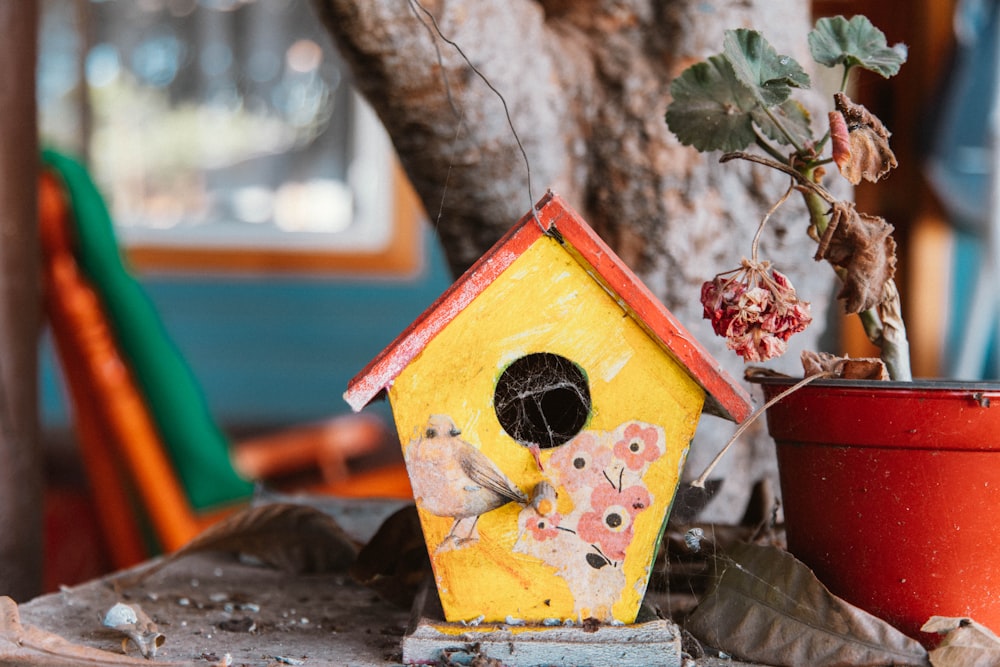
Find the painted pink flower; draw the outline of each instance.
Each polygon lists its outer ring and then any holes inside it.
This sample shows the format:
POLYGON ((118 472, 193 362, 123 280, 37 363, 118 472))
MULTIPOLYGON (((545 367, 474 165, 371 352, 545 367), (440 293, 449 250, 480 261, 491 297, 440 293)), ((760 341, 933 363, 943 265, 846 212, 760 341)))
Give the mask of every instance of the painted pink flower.
POLYGON ((611 450, 604 446, 594 434, 584 432, 558 448, 549 460, 549 466, 558 472, 560 483, 572 491, 597 486, 605 481, 603 473, 610 463, 612 455, 611 450))
POLYGON ((658 443, 658 433, 656 428, 651 426, 644 427, 637 423, 632 423, 625 427, 622 437, 614 444, 614 454, 625 463, 630 470, 639 470, 660 456, 662 452, 658 443))
POLYGON ((641 485, 634 485, 624 489, 619 493, 620 501, 626 508, 633 518, 650 506, 652 501, 651 497, 647 489, 641 485))
POLYGON ((768 262, 757 263, 744 259, 740 268, 733 271, 717 275, 714 279, 703 284, 701 297, 704 317, 710 320, 715 334, 727 338, 727 347, 735 351, 747 361, 763 361, 783 354, 790 336, 805 329, 811 321, 808 303, 799 300, 789 279, 776 270, 771 269, 768 262))
POLYGON ((633 536, 633 519, 650 505, 650 495, 644 487, 638 485, 622 490, 606 485, 594 489, 591 498, 592 510, 581 515, 577 527, 577 532, 581 539, 598 547, 607 558, 613 561, 622 561, 625 557, 625 552, 633 536))
POLYGON ((562 518, 557 512, 546 517, 533 512, 529 512, 526 517, 524 527, 532 536, 536 541, 544 541, 556 537, 559 533, 559 524, 562 518))

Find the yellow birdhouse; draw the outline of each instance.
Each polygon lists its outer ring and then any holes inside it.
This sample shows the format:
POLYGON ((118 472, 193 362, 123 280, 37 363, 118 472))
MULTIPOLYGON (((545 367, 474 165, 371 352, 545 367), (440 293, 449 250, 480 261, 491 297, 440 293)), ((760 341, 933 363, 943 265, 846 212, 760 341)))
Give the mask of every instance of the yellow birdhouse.
POLYGON ((752 412, 749 398, 581 218, 551 192, 503 238, 350 383, 344 397, 356 411, 387 391, 399 434, 445 618, 449 621, 550 624, 594 618, 606 623, 634 623, 692 437, 703 409, 740 422, 752 412))

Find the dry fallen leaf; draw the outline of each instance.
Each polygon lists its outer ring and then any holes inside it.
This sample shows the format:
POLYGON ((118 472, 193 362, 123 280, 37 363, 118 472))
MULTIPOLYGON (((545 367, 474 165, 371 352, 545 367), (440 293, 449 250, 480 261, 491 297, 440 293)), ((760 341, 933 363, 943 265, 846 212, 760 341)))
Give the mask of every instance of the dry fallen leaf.
POLYGON ((136 667, 196 667, 210 667, 204 662, 164 662, 108 652, 87 646, 75 644, 60 636, 35 627, 22 625, 18 608, 14 600, 8 597, 0 597, 0 664, 22 667, 49 667, 56 665, 63 667, 85 667, 122 665, 136 667))
POLYGON ((712 588, 702 599, 686 625, 686 629, 706 643, 741 659, 782 667, 809 667, 870 666, 925 667, 929 665, 926 650, 915 640, 903 634, 884 621, 845 602, 828 591, 807 567, 788 553, 774 547, 743 544, 716 558, 717 574, 712 588))
POLYGON ((1000 639, 988 628, 968 618, 933 616, 921 628, 922 632, 942 634, 944 638, 936 648, 930 651, 930 659, 932 667, 994 667, 1000 664, 1000 639))
POLYGON ((843 286, 837 297, 844 301, 845 313, 857 313, 875 307, 883 301, 885 283, 894 277, 896 265, 896 245, 892 236, 893 226, 880 217, 859 213, 851 202, 839 201, 834 203, 828 227, 820 240, 815 259, 825 259, 835 266, 844 269, 843 286))
POLYGON ((126 588, 139 584, 149 576, 182 557, 195 553, 209 551, 225 551, 252 557, 270 566, 294 573, 317 573, 345 570, 353 563, 357 553, 357 546, 331 516, 311 506, 294 503, 272 503, 242 510, 211 526, 180 549, 159 560, 151 566, 133 574, 125 574, 114 581, 119 588, 126 588))
POLYGON ((353 579, 370 588, 387 601, 403 608, 410 608, 421 585, 433 573, 415 505, 407 505, 387 518, 369 542, 361 551, 350 571, 353 579))
POLYGON ((879 380, 889 380, 889 375, 883 360, 876 358, 861 358, 839 357, 829 353, 806 350, 800 355, 805 377, 825 372, 833 372, 836 377, 844 379, 879 380))

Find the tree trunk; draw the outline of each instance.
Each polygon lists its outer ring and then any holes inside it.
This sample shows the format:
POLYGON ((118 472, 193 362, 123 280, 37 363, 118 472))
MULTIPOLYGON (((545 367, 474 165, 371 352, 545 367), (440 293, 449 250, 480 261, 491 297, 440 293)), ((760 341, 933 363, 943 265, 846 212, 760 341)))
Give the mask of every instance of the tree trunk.
POLYGON ((37 423, 37 351, 40 310, 37 217, 38 144, 36 126, 35 86, 37 11, 35 2, 4 2, 0 4, 0 34, 4 35, 0 65, 0 159, 0 593, 22 601, 40 593, 42 566, 42 513, 43 491, 42 462, 37 423))
MULTIPOLYGON (((788 185, 787 179, 748 165, 718 165, 717 158, 680 145, 663 122, 671 80, 693 61, 721 51, 724 29, 742 27, 761 28, 778 50, 808 63, 805 35, 811 25, 807 0, 729 0, 708 4, 698 0, 511 0, 504 2, 440 0, 315 0, 319 13, 352 71, 355 83, 380 115, 441 239, 450 265, 456 274, 470 265, 549 188, 573 205, 685 325, 738 377, 744 366, 712 333, 699 302, 701 283, 747 257, 757 223, 788 185), (530 165, 530 197, 525 163, 505 116, 505 106, 476 70, 501 94, 530 165)), ((761 249, 813 303, 814 326, 796 340, 778 368, 799 373, 798 354, 803 347, 816 348, 830 294, 832 277, 825 267, 814 266, 805 233, 809 218, 798 201, 787 203, 771 221, 761 249)), ((751 479, 773 475, 773 459, 759 435, 729 457, 721 473, 738 476, 723 485, 733 508, 747 498, 751 479)), ((705 419, 688 465, 695 475, 725 441, 728 427, 705 419)))

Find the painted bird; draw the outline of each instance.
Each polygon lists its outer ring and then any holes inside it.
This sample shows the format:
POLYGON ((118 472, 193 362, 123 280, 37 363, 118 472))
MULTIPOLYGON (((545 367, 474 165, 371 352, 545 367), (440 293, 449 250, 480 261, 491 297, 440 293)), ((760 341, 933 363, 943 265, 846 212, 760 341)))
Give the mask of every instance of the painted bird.
POLYGON ((459 438, 460 432, 451 418, 445 415, 432 415, 422 435, 411 441, 405 453, 415 498, 419 507, 437 516, 450 517, 456 519, 442 544, 452 539, 456 546, 477 540, 476 523, 480 515, 512 502, 528 504, 529 499, 490 459, 469 443, 459 438), (458 538, 455 532, 460 522, 472 518, 472 524, 464 538, 458 538))

